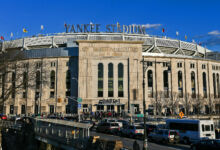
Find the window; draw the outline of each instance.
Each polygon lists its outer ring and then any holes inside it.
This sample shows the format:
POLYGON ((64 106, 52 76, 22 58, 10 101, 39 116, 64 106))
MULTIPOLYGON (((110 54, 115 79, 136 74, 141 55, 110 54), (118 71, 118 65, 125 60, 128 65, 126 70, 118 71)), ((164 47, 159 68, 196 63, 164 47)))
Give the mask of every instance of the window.
POLYGON ((56 63, 55 62, 51 62, 51 67, 55 67, 56 65, 56 63))
POLYGON ((193 68, 195 68, 195 64, 193 63, 191 63, 190 66, 191 70, 193 68))
POLYGON ((202 69, 206 69, 206 65, 204 64, 202 64, 202 69))
POLYGON ((50 74, 50 89, 55 89, 55 71, 53 69, 50 74))
POLYGON ((66 89, 70 90, 69 89, 71 88, 71 75, 70 70, 67 70, 66 75, 66 89))
POLYGON ((202 75, 203 75, 203 92, 204 98, 207 98, 207 90, 206 77, 206 73, 204 71, 202 75))
POLYGON ((52 92, 51 90, 50 94, 50 98, 54 98, 54 94, 55 95, 53 90, 52 92))
POLYGON ((23 75, 23 89, 25 89, 26 91, 28 81, 27 80, 27 72, 24 72, 23 75))
POLYGON ((41 62, 37 62, 36 64, 36 68, 40 68, 41 66, 41 62))
POLYGON ((212 66, 212 70, 215 70, 215 66, 213 64, 212 66))
POLYGON ((183 96, 183 85, 182 76, 182 72, 180 71, 178 71, 178 85, 179 97, 182 98, 183 96))
POLYGON ((198 124, 186 123, 177 123, 171 122, 170 125, 170 129, 178 130, 187 131, 187 130, 190 131, 198 131, 198 124))
POLYGON ((114 95, 114 78, 113 75, 114 77, 113 65, 114 64, 110 63, 108 65, 108 97, 113 97, 114 95))
POLYGON ((68 60, 66 63, 66 66, 69 66, 70 65, 68 60))
POLYGON ((133 90, 133 100, 137 100, 137 89, 133 89, 132 92, 133 90))
POLYGON ((153 97, 153 74, 152 70, 148 70, 147 76, 148 78, 147 77, 148 81, 148 97, 153 97))
POLYGON ((54 112, 54 105, 50 105, 50 114, 53 114, 54 112))
POLYGON ((214 72, 213 74, 213 86, 214 98, 216 98, 217 97, 216 92, 216 78, 214 72))
POLYGON ((70 91, 66 91, 66 96, 70 96, 70 91))
POLYGON ((28 68, 28 63, 24 63, 23 66, 23 68, 28 68))
POLYGON ((39 92, 35 92, 35 100, 38 100, 40 97, 40 93, 39 92))
POLYGON ((123 97, 124 95, 123 80, 124 76, 123 78, 124 72, 124 68, 122 63, 119 63, 118 66, 118 97, 123 97))
POLYGON ((37 71, 36 74, 36 89, 40 89, 40 79, 41 81, 40 76, 40 71, 37 71))
POLYGON ((16 75, 14 71, 12 74, 12 98, 15 98, 16 84, 16 75))
POLYGON ((147 66, 152 66, 152 62, 148 61, 147 62, 147 66))
POLYGON ((21 105, 21 114, 25 114, 25 105, 21 105))
POLYGON ((182 68, 182 63, 180 61, 178 64, 177 62, 177 67, 180 68, 182 68))
POLYGON ((27 96, 25 95, 27 95, 25 91, 24 93, 23 91, 22 98, 26 98, 27 96))
POLYGON ((165 70, 163 72, 163 80, 164 84, 163 82, 164 88, 164 96, 167 98, 169 95, 169 89, 168 76, 168 72, 169 71, 165 70))
POLYGON ((104 72, 103 65, 104 64, 100 63, 98 65, 98 97, 103 97, 103 82, 104 84, 103 79, 104 72))
POLYGON ((191 86, 192 98, 196 98, 196 92, 195 79, 195 74, 192 70, 191 75, 191 86))
POLYGON ((167 62, 163 62, 163 67, 168 67, 168 63, 167 62))
POLYGON ((14 105, 10 105, 10 114, 14 114, 14 105))

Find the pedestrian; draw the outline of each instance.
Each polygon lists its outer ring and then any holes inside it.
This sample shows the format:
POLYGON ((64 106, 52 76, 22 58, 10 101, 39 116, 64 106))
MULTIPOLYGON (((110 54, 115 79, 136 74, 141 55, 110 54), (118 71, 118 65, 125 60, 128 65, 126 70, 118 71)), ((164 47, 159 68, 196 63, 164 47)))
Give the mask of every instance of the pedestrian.
POLYGON ((140 150, 140 147, 136 140, 135 140, 133 144, 133 150, 140 150))

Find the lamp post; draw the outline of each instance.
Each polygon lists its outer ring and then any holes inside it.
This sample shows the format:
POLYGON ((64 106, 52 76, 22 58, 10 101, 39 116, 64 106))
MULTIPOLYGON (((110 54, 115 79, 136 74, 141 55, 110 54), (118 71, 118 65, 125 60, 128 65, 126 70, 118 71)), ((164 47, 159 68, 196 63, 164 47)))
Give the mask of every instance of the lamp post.
POLYGON ((146 133, 146 112, 145 114, 146 109, 145 96, 145 73, 148 67, 146 63, 148 63, 144 61, 144 56, 142 56, 143 71, 143 107, 144 121, 144 131, 143 146, 143 150, 147 150, 148 148, 147 140, 146 133))
MULTIPOLYGON (((66 97, 70 99, 71 99, 76 102, 77 102, 77 109, 78 107, 79 102, 77 101, 76 97, 66 97)), ((78 113, 78 117, 79 123, 81 119, 80 118, 79 108, 77 112, 78 113)))

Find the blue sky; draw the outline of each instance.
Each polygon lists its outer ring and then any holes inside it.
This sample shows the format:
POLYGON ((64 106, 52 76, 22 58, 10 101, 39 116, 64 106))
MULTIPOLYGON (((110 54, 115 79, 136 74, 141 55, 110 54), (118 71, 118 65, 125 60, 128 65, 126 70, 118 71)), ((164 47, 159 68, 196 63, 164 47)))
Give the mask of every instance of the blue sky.
POLYGON ((148 34, 162 36, 162 28, 166 29, 164 35, 171 38, 176 38, 176 31, 180 32, 179 33, 178 39, 185 40, 185 35, 187 35, 187 41, 191 42, 193 38, 197 43, 202 42, 202 45, 207 47, 210 49, 220 51, 220 0, 76 0, 78 1, 72 0, 0 0, 0 7, 1 12, 0 19, 0 36, 4 36, 6 40, 10 39, 10 33, 13 32, 15 39, 24 36, 31 36, 40 33, 40 26, 44 24, 44 33, 51 33, 64 32, 64 22, 71 24, 86 24, 91 22, 104 25, 109 24, 115 24, 118 22, 125 25, 134 24, 149 24, 151 25, 160 24, 156 27, 147 29, 148 34), (27 29, 28 33, 22 33, 23 28, 27 29))

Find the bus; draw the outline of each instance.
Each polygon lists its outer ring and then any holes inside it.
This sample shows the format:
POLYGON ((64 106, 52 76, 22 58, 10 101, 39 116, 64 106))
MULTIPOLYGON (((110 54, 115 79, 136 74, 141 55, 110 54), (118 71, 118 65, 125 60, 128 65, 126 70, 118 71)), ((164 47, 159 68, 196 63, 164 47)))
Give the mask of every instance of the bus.
POLYGON ((201 139, 215 139, 215 133, 214 124, 212 120, 199 120, 181 119, 169 119, 167 120, 166 121, 166 128, 173 130, 177 130, 179 132, 180 136, 180 140, 184 142, 185 143, 193 142, 197 141, 201 139))

